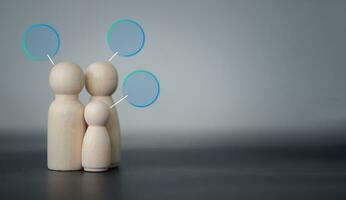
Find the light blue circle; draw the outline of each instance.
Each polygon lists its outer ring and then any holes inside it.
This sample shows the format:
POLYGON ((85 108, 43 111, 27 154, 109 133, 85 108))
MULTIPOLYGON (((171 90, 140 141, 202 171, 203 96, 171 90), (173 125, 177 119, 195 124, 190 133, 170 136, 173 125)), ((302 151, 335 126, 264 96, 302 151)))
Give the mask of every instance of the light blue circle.
POLYGON ((116 21, 110 28, 108 32, 107 39, 108 44, 110 48, 115 54, 117 51, 119 56, 128 57, 135 55, 141 51, 144 45, 145 41, 145 34, 143 29, 140 24, 132 20, 127 19, 123 19, 123 20, 116 21))
POLYGON ((124 96, 128 95, 126 99, 130 104, 136 107, 141 107, 143 108, 149 106, 155 102, 158 98, 160 93, 160 85, 158 80, 153 73, 150 72, 145 70, 136 70, 129 74, 124 81, 123 86, 123 92, 124 96))
POLYGON ((24 32, 22 40, 22 48, 25 54, 29 59, 33 60, 44 61, 49 60, 47 53, 51 57, 55 56, 58 52, 60 47, 60 38, 58 32, 51 26, 47 24, 35 24, 31 26, 24 32))

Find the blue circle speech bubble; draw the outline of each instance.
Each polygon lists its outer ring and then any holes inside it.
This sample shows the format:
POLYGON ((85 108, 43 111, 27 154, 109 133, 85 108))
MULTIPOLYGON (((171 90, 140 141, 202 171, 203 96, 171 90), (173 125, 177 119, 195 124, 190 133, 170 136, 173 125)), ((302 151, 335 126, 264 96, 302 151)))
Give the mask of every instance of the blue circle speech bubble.
POLYGON ((51 58, 57 54, 60 47, 60 38, 58 33, 52 26, 45 24, 35 24, 31 26, 24 32, 22 40, 22 47, 25 54, 29 59, 37 61, 44 61, 49 60, 47 53, 51 58))
POLYGON ((145 42, 145 36, 144 31, 140 24, 132 20, 127 19, 123 19, 123 20, 116 21, 110 28, 108 32, 107 38, 108 44, 110 48, 114 53, 118 52, 118 55, 125 57, 129 57, 135 55, 142 50, 143 47, 145 42))
POLYGON ((160 93, 160 85, 158 80, 153 73, 150 72, 145 70, 136 70, 129 74, 125 79, 123 85, 123 92, 124 96, 128 95, 127 97, 127 101, 132 105, 136 107, 145 107, 149 106, 155 102, 158 98, 160 93))

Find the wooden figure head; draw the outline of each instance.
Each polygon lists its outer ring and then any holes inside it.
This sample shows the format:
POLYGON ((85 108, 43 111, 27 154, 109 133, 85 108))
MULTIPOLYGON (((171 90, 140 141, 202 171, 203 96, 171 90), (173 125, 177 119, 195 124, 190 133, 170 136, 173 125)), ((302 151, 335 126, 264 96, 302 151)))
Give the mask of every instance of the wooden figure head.
POLYGON ((89 126, 106 126, 107 121, 109 117, 110 112, 109 110, 110 108, 104 103, 100 101, 90 101, 85 108, 84 115, 85 119, 89 126))
POLYGON ((113 65, 107 62, 95 62, 89 66, 86 72, 86 88, 89 93, 93 96, 111 96, 115 91, 117 87, 118 83, 118 75, 116 70, 113 65))
POLYGON ((55 94, 65 94, 76 95, 80 93, 84 86, 85 81, 85 77, 83 72, 80 67, 76 64, 69 62, 62 62, 57 64, 51 69, 49 79, 50 85, 55 94))

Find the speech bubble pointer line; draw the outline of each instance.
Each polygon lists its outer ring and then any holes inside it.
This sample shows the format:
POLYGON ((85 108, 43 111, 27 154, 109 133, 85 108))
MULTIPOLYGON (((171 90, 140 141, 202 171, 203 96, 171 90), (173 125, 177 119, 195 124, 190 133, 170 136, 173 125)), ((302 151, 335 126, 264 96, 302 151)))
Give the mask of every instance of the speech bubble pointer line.
POLYGON ((117 52, 115 52, 108 60, 108 62, 111 62, 114 57, 119 53, 117 52))
POLYGON ((50 54, 46 54, 46 55, 54 67, 55 64, 49 55, 50 54))
POLYGON ((112 105, 110 107, 111 109, 121 102, 122 101, 128 97, 128 95, 125 96, 116 102, 112 105))

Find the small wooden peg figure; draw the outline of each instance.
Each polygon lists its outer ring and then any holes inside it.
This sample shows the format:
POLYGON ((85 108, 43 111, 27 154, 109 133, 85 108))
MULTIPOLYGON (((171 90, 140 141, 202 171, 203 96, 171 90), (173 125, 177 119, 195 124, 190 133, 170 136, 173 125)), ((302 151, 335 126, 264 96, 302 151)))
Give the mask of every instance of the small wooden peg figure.
POLYGON ((110 112, 110 108, 104 103, 100 101, 92 101, 86 106, 84 114, 86 122, 89 125, 85 134, 82 147, 82 165, 85 171, 96 172, 106 171, 110 167, 111 161, 111 144, 108 132, 107 133, 106 125, 109 118, 110 112))

